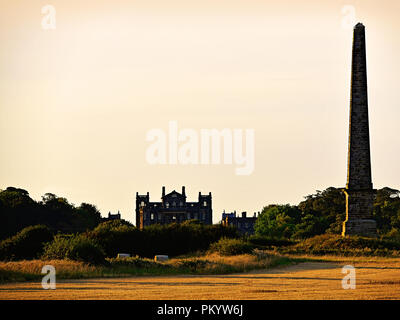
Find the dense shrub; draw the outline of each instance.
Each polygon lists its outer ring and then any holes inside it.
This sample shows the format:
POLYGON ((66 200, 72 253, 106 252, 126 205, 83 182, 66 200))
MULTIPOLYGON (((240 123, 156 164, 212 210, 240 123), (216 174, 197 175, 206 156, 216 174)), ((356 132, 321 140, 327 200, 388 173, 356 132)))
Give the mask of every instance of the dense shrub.
POLYGON ((205 270, 210 267, 214 263, 207 260, 195 258, 191 258, 193 259, 186 259, 178 261, 176 265, 176 267, 182 270, 182 269, 192 273, 201 272, 205 270))
POLYGON ((135 248, 143 242, 140 230, 133 226, 128 225, 118 220, 101 223, 93 230, 84 234, 87 238, 92 240, 99 244, 104 250, 107 257, 116 257, 118 253, 129 253, 133 255, 138 254, 135 248))
POLYGON ((219 253, 220 255, 224 255, 226 256, 242 254, 251 253, 253 249, 253 247, 250 243, 240 239, 235 239, 223 238, 218 241, 214 243, 210 246, 210 251, 219 253))
POLYGON ((0 219, 1 223, 0 234, 0 240, 5 239, 15 234, 25 227, 35 225, 46 225, 53 231, 58 231, 66 233, 83 232, 92 229, 99 224, 102 220, 99 210, 94 205, 83 203, 78 207, 68 202, 67 198, 59 197, 51 193, 47 193, 42 197, 42 201, 35 201, 29 196, 29 192, 23 189, 13 187, 9 187, 5 190, 0 190, 0 219))
POLYGON ((207 250, 211 243, 218 241, 221 237, 227 237, 231 238, 238 237, 237 231, 233 228, 219 225, 206 225, 192 221, 188 221, 180 224, 160 225, 154 225, 146 227, 142 230, 116 222, 104 222, 91 231, 86 233, 86 237, 93 240, 104 248, 105 252, 108 257, 114 257, 119 253, 129 253, 132 255, 138 255, 142 257, 152 257, 157 254, 165 254, 171 256, 175 256, 201 250, 207 250))
POLYGON ((318 255, 329 254, 352 255, 390 255, 392 254, 397 255, 400 250, 400 242, 389 240, 368 238, 357 236, 349 236, 343 237, 339 235, 333 235, 325 234, 306 239, 293 246, 283 249, 283 251, 294 253, 316 254, 318 255))
POLYGON ((276 246, 275 247, 287 246, 295 244, 297 242, 287 239, 273 238, 265 236, 253 235, 248 238, 248 241, 255 246, 266 247, 276 246))
POLYGON ((103 250, 96 242, 81 235, 73 236, 57 235, 52 242, 48 243, 45 247, 43 258, 46 259, 68 259, 72 260, 85 262, 91 264, 100 264, 105 263, 105 255, 103 250))
POLYGON ((0 242, 0 260, 14 260, 31 259, 38 258, 42 253, 44 244, 52 240, 53 236, 50 230, 46 226, 40 225, 33 226, 27 227, 22 230, 14 236, 10 238, 4 240, 0 242))

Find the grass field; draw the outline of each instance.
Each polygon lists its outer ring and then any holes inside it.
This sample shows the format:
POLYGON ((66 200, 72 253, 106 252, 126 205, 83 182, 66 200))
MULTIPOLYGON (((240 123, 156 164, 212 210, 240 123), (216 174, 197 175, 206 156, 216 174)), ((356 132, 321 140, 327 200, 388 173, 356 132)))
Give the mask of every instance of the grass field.
POLYGON ((195 274, 223 274, 243 272, 280 265, 294 263, 293 259, 280 255, 259 252, 258 254, 246 254, 231 256, 222 256, 216 253, 211 253, 204 255, 199 254, 174 258, 164 263, 156 262, 152 260, 138 257, 118 259, 107 259, 107 265, 93 266, 81 262, 66 260, 31 260, 7 262, 0 262, 0 283, 38 280, 42 278, 41 270, 44 265, 51 265, 55 267, 58 280, 64 279, 103 278, 129 276, 162 275, 195 274))
MULTIPOLYGON (((191 299, 195 300, 206 299, 336 299, 344 300, 353 299, 400 299, 400 258, 367 257, 309 256, 294 256, 296 264, 283 264, 235 274, 216 274, 154 275, 123 277, 102 278, 57 280, 57 290, 43 290, 40 281, 35 281, 16 283, 7 283, 0 285, 0 299, 154 299, 166 300, 173 299, 191 299), (344 276, 341 271, 344 265, 353 265, 356 269, 356 289, 343 290, 341 282, 344 276)), ((233 264, 239 264, 250 257, 235 257, 233 264)), ((71 271, 82 267, 72 263, 69 267, 71 271)), ((215 255, 214 259, 218 260, 222 258, 215 255)))

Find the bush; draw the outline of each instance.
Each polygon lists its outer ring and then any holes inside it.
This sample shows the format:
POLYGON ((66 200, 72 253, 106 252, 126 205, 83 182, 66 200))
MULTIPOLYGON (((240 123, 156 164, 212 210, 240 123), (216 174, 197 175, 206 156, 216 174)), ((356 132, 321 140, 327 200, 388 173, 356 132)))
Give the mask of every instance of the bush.
POLYGON ((165 265, 158 262, 153 261, 153 260, 141 258, 137 256, 133 257, 122 258, 111 258, 107 259, 110 263, 112 267, 116 268, 117 267, 126 267, 134 269, 138 269, 141 268, 145 269, 149 269, 153 267, 158 267, 162 268, 167 265, 165 265))
POLYGON ((382 256, 393 255, 398 255, 398 251, 400 250, 400 242, 389 240, 370 238, 358 236, 349 236, 343 237, 339 235, 335 235, 325 234, 306 239, 293 246, 283 249, 283 252, 312 254, 316 255, 331 254, 347 256, 348 255, 361 255, 365 256, 376 255, 382 256))
POLYGON ((253 246, 248 242, 238 239, 221 238, 218 242, 211 244, 210 249, 211 252, 216 252, 220 254, 221 255, 229 256, 242 254, 251 253, 253 249, 253 246))
POLYGON ((187 221, 180 224, 175 223, 167 225, 153 225, 146 227, 142 230, 132 226, 122 225, 118 223, 108 222, 101 224, 96 228, 85 235, 90 239, 92 239, 101 246, 105 250, 107 257, 116 257, 117 254, 122 252, 140 256, 152 258, 157 254, 165 254, 171 257, 196 251, 208 249, 211 243, 218 241, 221 237, 239 237, 235 228, 218 225, 205 225, 197 221, 187 221))
POLYGON ((67 257, 72 260, 85 262, 91 264, 105 264, 105 254, 101 247, 94 242, 88 239, 83 239, 73 245, 67 257))
POLYGON ((248 241, 255 246, 266 247, 277 246, 275 247, 287 246, 295 244, 297 242, 287 239, 280 239, 264 236, 253 235, 248 238, 248 241))
POLYGON ((85 237, 80 235, 76 236, 57 235, 52 242, 46 245, 45 250, 43 256, 44 259, 68 259, 72 260, 85 262, 91 264, 105 264, 105 254, 102 248, 94 241, 85 237))
POLYGON ((0 260, 14 260, 31 259, 38 258, 42 254, 43 250, 44 244, 52 240, 53 236, 50 230, 46 226, 40 225, 26 227, 14 236, 10 238, 4 240, 0 242, 0 260))

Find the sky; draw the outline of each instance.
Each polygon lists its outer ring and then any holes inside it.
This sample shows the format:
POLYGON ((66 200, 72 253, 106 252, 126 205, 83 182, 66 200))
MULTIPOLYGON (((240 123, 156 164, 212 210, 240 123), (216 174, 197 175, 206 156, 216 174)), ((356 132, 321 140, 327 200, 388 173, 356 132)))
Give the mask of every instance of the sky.
POLYGON ((12 186, 27 189, 33 199, 39 200, 47 191, 65 197, 75 205, 85 202, 95 204, 103 215, 120 211, 123 219, 134 222, 135 195, 149 192, 151 201, 160 201, 162 185, 168 192, 186 187, 187 201, 197 201, 198 193, 213 193, 213 222, 219 222, 223 210, 252 213, 269 204, 298 204, 307 195, 331 186, 345 187, 346 172, 351 63, 352 25, 362 21, 366 28, 372 177, 375 188, 390 187, 400 189, 400 135, 398 129, 400 91, 398 87, 400 36, 400 2, 385 0, 336 1, 292 0, 182 1, 154 0, 122 1, 0 0, 0 190, 12 186), (167 133, 170 121, 176 121, 179 130, 189 129, 200 134, 202 129, 254 130, 254 170, 248 175, 235 174, 236 164, 150 164, 145 154, 151 144, 147 139, 148 132, 155 129, 167 133), (55 10, 55 28, 45 29, 49 12, 41 9, 50 4, 55 10))

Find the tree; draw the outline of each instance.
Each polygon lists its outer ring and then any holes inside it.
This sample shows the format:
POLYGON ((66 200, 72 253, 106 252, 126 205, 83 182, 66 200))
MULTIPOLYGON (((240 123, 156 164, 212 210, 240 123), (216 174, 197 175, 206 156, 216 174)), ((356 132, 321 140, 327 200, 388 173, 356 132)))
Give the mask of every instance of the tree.
POLYGON ((42 196, 42 201, 37 202, 30 198, 27 190, 13 187, 9 187, 5 190, 0 192, 0 217, 1 221, 0 236, 0 240, 14 235, 25 227, 33 225, 42 224, 47 226, 53 231, 58 231, 70 233, 81 232, 92 229, 102 221, 100 213, 95 206, 87 203, 82 203, 78 208, 70 204, 66 198, 58 196, 52 193, 47 193, 42 196))
POLYGON ((76 216, 78 217, 77 222, 77 227, 82 226, 86 226, 86 228, 91 229, 95 228, 101 221, 101 215, 99 211, 96 206, 86 203, 82 203, 79 207, 75 209, 76 216))
POLYGON ((295 206, 288 205, 271 205, 264 207, 255 224, 255 231, 256 235, 263 236, 273 237, 278 238, 290 238, 296 230, 296 224, 300 223, 301 211, 295 206))
POLYGON ((316 194, 308 195, 304 201, 300 202, 298 206, 302 213, 301 222, 296 231, 296 237, 309 237, 327 232, 329 233, 340 234, 342 230, 342 224, 345 219, 346 206, 345 201, 345 196, 342 190, 338 188, 330 187, 323 191, 316 190, 316 194))
POLYGON ((0 213, 1 220, 0 239, 4 239, 13 235, 27 226, 37 224, 37 217, 39 214, 39 207, 37 203, 29 197, 29 194, 26 190, 12 187, 9 187, 5 190, 0 192, 0 207, 1 215, 0 213))
POLYGON ((376 200, 375 198, 373 216, 377 223, 378 234, 385 235, 392 237, 399 237, 400 223, 400 191, 386 187, 377 191, 376 200))

